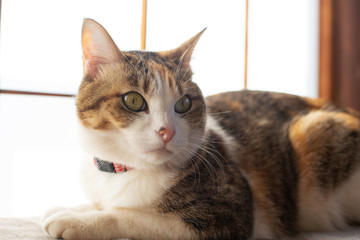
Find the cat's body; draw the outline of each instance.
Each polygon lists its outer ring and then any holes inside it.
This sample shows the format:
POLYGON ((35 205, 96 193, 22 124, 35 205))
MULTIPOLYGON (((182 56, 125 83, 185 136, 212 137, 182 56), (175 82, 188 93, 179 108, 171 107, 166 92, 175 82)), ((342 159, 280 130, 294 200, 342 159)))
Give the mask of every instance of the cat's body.
POLYGON ((167 52, 152 53, 146 52, 121 52, 101 26, 90 20, 85 20, 83 29, 84 77, 77 100, 78 114, 82 126, 81 131, 82 142, 88 154, 82 168, 84 190, 95 205, 70 209, 59 208, 50 211, 43 217, 43 228, 52 236, 67 239, 111 239, 122 238, 145 239, 229 239, 274 238, 295 235, 302 231, 329 231, 348 228, 350 222, 360 222, 360 193, 357 189, 357 184, 360 180, 360 122, 358 114, 323 102, 280 93, 248 91, 223 93, 203 99, 199 89, 191 80, 190 59, 192 51, 201 34, 197 35, 178 48, 167 52), (110 162, 120 163, 129 167, 127 172, 112 173, 100 171, 94 164, 94 157, 110 162))

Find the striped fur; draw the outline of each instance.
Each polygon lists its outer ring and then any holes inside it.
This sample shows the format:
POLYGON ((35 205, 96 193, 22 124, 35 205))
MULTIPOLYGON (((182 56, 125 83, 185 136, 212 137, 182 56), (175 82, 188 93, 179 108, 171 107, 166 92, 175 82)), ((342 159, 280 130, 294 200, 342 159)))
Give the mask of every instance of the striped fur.
POLYGON ((115 239, 119 238, 154 239, 271 239, 297 235, 305 231, 331 231, 350 227, 352 223, 360 221, 360 194, 356 187, 360 179, 360 127, 359 114, 351 110, 343 109, 322 101, 278 93, 252 91, 228 92, 208 97, 204 99, 199 88, 192 80, 190 60, 193 49, 202 32, 192 38, 176 49, 162 52, 120 51, 104 28, 92 20, 85 20, 83 30, 84 76, 77 99, 77 106, 82 142, 87 154, 84 160, 82 178, 85 192, 92 202, 91 206, 68 209, 60 208, 49 211, 42 219, 43 229, 53 237, 67 239, 115 239), (133 169, 120 174, 112 174, 99 171, 93 166, 92 160, 94 156, 104 160, 129 166, 133 169), (128 109, 124 101, 124 95, 129 92, 138 92, 146 102, 145 110, 137 112, 128 109), (180 114, 174 111, 174 104, 185 95, 192 99, 190 111, 180 114), (158 129, 171 129, 174 133, 170 141, 164 143, 158 129))

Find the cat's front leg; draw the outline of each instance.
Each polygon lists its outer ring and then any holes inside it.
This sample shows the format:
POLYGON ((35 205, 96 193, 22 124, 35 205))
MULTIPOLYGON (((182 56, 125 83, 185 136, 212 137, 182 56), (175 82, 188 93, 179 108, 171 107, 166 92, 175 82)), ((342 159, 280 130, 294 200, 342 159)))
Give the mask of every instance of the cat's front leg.
POLYGON ((45 212, 41 218, 40 222, 42 226, 43 226, 46 221, 54 215, 55 215, 60 212, 69 211, 82 212, 94 210, 98 210, 99 209, 96 205, 90 204, 82 205, 70 208, 66 208, 61 206, 53 207, 49 209, 45 212))
POLYGON ((116 239, 120 238, 141 239, 195 239, 195 232, 191 229, 180 219, 174 216, 145 211, 128 209, 115 209, 117 210, 105 211, 95 210, 91 211, 79 212, 68 210, 61 211, 54 214, 49 218, 43 222, 43 228, 51 237, 60 238, 67 240, 98 239, 116 239))
MULTIPOLYGON (((90 211, 99 209, 94 205, 90 204, 86 204, 88 205, 81 205, 76 207, 68 208, 62 207, 60 206, 51 208, 44 213, 40 221, 42 227, 45 232, 49 233, 47 229, 49 225, 54 219, 58 219, 62 217, 61 216, 65 215, 69 215, 69 216, 74 213, 78 213, 90 211)), ((53 235, 49 234, 50 235, 54 237, 53 235)), ((62 227, 58 227, 59 229, 62 227)))

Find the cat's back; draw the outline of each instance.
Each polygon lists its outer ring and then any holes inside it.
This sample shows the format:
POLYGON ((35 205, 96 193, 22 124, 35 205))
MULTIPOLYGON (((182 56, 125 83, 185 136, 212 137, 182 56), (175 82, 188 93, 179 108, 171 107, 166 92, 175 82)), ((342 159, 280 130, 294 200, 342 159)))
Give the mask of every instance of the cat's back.
POLYGON ((237 135, 242 125, 246 125, 248 129, 253 126, 257 126, 282 125, 287 122, 292 120, 297 116, 306 114, 310 111, 323 108, 327 108, 328 106, 324 101, 306 98, 288 94, 271 92, 242 90, 242 91, 227 92, 207 97, 206 100, 209 115, 214 116, 222 127, 226 128, 229 133, 237 135))
POLYGON ((360 221, 360 209, 347 209, 345 203, 338 199, 353 199, 354 203, 360 201, 360 194, 356 194, 350 190, 352 183, 359 180, 358 173, 360 158, 360 122, 358 113, 348 109, 343 109, 321 100, 310 99, 287 94, 246 90, 237 92, 229 92, 207 97, 206 101, 207 105, 209 118, 215 119, 216 123, 235 141, 235 147, 232 148, 234 159, 246 177, 251 189, 254 201, 254 233, 256 237, 279 236, 305 230, 332 230, 345 227, 347 221, 360 221))
MULTIPOLYGON (((341 108, 320 99, 312 99, 288 94, 272 92, 242 90, 244 91, 227 92, 207 97, 206 100, 208 116, 215 119, 219 126, 243 146, 257 145, 275 138, 292 138, 307 127, 321 123, 328 122, 325 125, 340 123, 346 127, 357 129, 360 114, 350 109, 341 108)), ((323 129, 313 129, 313 134, 322 134, 323 129)))
POLYGON ((326 104, 319 100, 309 99, 287 94, 261 91, 254 91, 242 90, 244 91, 228 92, 215 95, 206 98, 208 117, 214 119, 217 123, 233 140, 239 147, 235 150, 242 163, 248 162, 260 166, 267 166, 268 162, 275 162, 268 159, 278 159, 279 154, 291 158, 292 150, 290 141, 288 136, 290 127, 296 120, 310 113, 310 112, 328 108, 326 104))

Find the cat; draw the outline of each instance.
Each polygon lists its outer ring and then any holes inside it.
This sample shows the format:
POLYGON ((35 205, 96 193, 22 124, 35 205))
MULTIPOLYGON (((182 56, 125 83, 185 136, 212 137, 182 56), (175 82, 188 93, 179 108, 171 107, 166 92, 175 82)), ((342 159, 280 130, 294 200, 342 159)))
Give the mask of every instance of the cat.
POLYGON ((360 115, 353 110, 342 108, 318 99, 313 99, 280 93, 247 90, 222 93, 204 98, 198 86, 193 82, 190 61, 195 46, 204 30, 175 49, 157 52, 137 51, 120 51, 106 30, 98 23, 90 19, 84 19, 82 31, 82 42, 84 66, 84 76, 78 92, 76 103, 82 143, 87 154, 82 167, 82 181, 85 192, 93 204, 71 208, 55 208, 48 211, 41 220, 43 229, 53 238, 74 239, 116 239, 120 238, 141 239, 272 239, 294 236, 307 231, 329 231, 345 229, 360 221, 360 192, 357 187, 360 182, 360 115))

